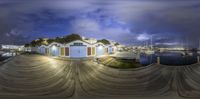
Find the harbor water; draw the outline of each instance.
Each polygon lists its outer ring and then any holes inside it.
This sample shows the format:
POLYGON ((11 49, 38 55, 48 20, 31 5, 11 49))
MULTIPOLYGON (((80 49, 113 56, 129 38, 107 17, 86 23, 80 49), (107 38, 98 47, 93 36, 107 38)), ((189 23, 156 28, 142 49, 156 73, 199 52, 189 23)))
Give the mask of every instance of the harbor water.
POLYGON ((154 63, 158 62, 157 61, 157 57, 160 57, 160 63, 164 65, 176 66, 189 65, 196 63, 197 63, 197 58, 198 54, 195 52, 190 52, 193 54, 189 55, 184 55, 180 53, 174 52, 165 52, 161 53, 157 52, 156 53, 151 55, 141 54, 140 57, 140 63, 143 65, 148 65, 154 63))

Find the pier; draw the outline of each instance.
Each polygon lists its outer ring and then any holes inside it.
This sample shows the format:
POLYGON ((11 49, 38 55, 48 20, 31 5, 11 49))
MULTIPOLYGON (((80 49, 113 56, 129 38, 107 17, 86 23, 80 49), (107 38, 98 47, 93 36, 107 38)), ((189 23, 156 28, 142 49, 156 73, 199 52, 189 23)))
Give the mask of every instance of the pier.
POLYGON ((183 99, 187 98, 200 97, 200 91, 197 89, 200 88, 199 78, 200 67, 199 69, 200 64, 198 63, 192 65, 180 66, 167 66, 160 64, 152 64, 144 67, 133 69, 116 69, 105 66, 97 63, 90 59, 86 60, 62 60, 58 58, 54 58, 38 55, 19 55, 5 63, 0 66, 0 98, 4 99, 9 98, 16 97, 28 99, 68 99, 94 99, 105 98, 122 99, 124 96, 127 99, 161 99, 159 98, 168 99, 168 98, 175 99, 183 99))

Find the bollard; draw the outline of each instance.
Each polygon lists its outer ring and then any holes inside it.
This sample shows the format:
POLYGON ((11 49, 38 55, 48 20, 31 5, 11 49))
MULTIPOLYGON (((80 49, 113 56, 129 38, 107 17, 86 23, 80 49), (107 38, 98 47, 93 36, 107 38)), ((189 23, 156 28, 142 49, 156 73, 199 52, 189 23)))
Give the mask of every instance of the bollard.
POLYGON ((157 64, 160 64, 160 57, 158 55, 157 60, 157 64))
POLYGON ((140 54, 136 54, 136 62, 140 62, 140 54))
POLYGON ((197 56, 197 63, 200 63, 200 56, 197 56))

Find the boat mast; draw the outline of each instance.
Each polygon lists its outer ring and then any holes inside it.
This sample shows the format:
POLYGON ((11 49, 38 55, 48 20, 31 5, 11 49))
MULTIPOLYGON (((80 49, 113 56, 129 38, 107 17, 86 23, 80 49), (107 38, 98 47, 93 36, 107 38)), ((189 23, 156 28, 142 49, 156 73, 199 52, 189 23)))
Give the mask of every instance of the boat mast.
POLYGON ((146 50, 148 47, 148 43, 149 42, 145 41, 145 46, 146 50))
POLYGON ((153 46, 152 43, 153 45, 152 40, 152 34, 151 36, 151 46, 150 47, 152 51, 153 48, 153 46))
POLYGON ((199 45, 198 50, 200 50, 200 39, 199 41, 199 45))

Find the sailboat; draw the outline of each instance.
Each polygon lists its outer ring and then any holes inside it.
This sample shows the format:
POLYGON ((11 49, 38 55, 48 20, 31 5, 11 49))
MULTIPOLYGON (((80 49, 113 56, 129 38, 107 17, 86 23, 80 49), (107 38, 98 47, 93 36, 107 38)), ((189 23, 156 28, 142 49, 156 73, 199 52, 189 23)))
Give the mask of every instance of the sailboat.
POLYGON ((200 39, 199 41, 199 46, 197 50, 197 53, 200 54, 200 39))
POLYGON ((151 35, 151 40, 150 49, 147 49, 145 52, 145 54, 150 55, 155 53, 155 51, 153 49, 153 44, 152 37, 151 35))
POLYGON ((187 47, 185 48, 187 48, 185 52, 185 55, 183 56, 193 56, 193 55, 192 51, 191 53, 189 49, 189 45, 188 41, 186 41, 187 45, 186 43, 187 47))
MULTIPOLYGON (((186 52, 184 51, 179 51, 181 55, 182 56, 186 56, 186 52)), ((186 45, 185 47, 184 42, 181 41, 181 47, 184 48, 185 51, 186 45)))

